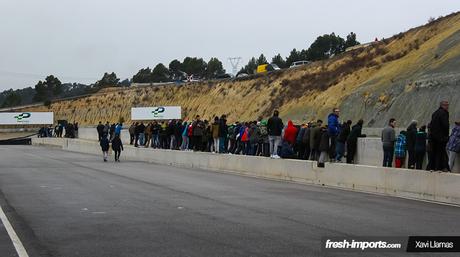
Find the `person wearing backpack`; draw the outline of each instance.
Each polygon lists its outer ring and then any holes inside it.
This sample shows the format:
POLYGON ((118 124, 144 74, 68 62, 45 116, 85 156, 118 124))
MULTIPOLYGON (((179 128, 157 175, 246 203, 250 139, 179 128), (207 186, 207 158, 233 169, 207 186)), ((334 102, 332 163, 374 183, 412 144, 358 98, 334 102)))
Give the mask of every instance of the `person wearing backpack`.
POLYGON ((448 160, 450 171, 452 172, 455 162, 456 157, 460 152, 460 120, 456 122, 455 121, 455 126, 452 130, 447 146, 448 156, 448 160))

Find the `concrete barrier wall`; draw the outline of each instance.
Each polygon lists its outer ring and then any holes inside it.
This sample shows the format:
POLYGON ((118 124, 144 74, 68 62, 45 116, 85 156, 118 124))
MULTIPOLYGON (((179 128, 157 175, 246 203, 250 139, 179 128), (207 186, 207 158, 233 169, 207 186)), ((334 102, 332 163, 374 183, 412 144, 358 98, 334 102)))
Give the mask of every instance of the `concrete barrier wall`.
POLYGON ((460 190, 458 190, 460 183, 460 174, 455 174, 432 172, 418 170, 400 169, 377 167, 358 165, 334 164, 326 163, 325 172, 325 176, 320 176, 327 185, 329 185, 364 191, 371 191, 393 196, 405 197, 440 202, 460 204, 460 190))
POLYGON ((51 146, 62 147, 64 150, 67 144, 69 140, 61 138, 32 138, 32 145, 45 146, 51 146))
MULTIPOLYGON (((236 155, 225 155, 197 152, 189 152, 153 149, 149 148, 136 148, 127 145, 120 159, 141 161, 190 168, 195 168, 225 172, 229 172, 251 176, 327 186, 359 191, 377 193, 393 196, 433 201, 460 205, 460 174, 443 173, 414 170, 388 168, 360 165, 354 165, 331 163, 326 163, 325 168, 317 168, 316 162, 299 160, 288 160, 236 155)), ((102 155, 98 142, 86 140, 72 139, 40 138, 33 138, 32 145, 47 145, 58 146, 65 150, 84 153, 102 155)))

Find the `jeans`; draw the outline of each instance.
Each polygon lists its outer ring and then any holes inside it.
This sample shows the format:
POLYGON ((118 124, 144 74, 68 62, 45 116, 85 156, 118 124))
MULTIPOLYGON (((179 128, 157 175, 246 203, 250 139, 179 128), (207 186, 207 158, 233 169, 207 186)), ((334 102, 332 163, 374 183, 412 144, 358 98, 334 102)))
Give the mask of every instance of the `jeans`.
POLYGON ((144 146, 145 142, 145 135, 144 133, 140 133, 139 136, 139 145, 144 146))
POLYGON ((383 167, 392 167, 393 159, 394 148, 393 146, 389 147, 387 146, 383 146, 384 156, 383 163, 383 167))
POLYGON ((450 170, 451 171, 453 171, 453 168, 455 163, 456 155, 457 157, 458 153, 452 151, 448 151, 448 162, 450 170))
POLYGON ((219 153, 224 153, 226 152, 225 149, 226 148, 225 145, 226 138, 224 137, 219 137, 219 141, 218 139, 219 145, 219 153))
POLYGON ((182 141, 181 150, 184 150, 188 149, 189 141, 189 137, 187 136, 182 136, 182 141))
POLYGON ((153 134, 153 138, 152 141, 153 139, 152 147, 157 148, 159 148, 160 144, 159 138, 159 134, 153 134))
POLYGON ((269 136, 270 151, 270 155, 278 155, 278 147, 281 141, 281 136, 269 136))
POLYGON ((337 141, 336 144, 336 160, 339 162, 341 162, 342 157, 344 156, 345 150, 345 143, 343 142, 337 141))
POLYGON ((336 156, 336 147, 337 139, 337 135, 331 135, 330 137, 330 141, 329 156, 331 160, 334 160, 336 156))
POLYGON ((250 143, 250 146, 249 155, 255 156, 257 152, 258 148, 258 144, 257 142, 255 143, 250 143))

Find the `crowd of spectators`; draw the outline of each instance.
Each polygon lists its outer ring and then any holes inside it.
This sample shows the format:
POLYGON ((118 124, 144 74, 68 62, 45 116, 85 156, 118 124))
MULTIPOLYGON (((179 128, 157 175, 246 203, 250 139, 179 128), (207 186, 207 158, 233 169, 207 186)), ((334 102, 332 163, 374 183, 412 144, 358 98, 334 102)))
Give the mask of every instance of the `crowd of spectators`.
MULTIPOLYGON (((130 144, 136 147, 148 147, 160 149, 209 152, 223 154, 231 154, 290 159, 313 160, 318 162, 318 166, 323 167, 325 162, 345 162, 354 165, 359 137, 366 137, 362 132, 364 121, 361 119, 354 123, 350 120, 340 122, 340 108, 334 108, 327 118, 327 124, 320 120, 296 125, 289 119, 286 125, 279 116, 279 111, 275 110, 272 117, 255 121, 235 122, 227 125, 227 116, 214 117, 211 121, 202 119, 198 114, 192 121, 177 120, 144 122, 133 122, 128 129, 130 136, 130 144)), ((448 102, 443 101, 439 109, 434 112, 430 124, 418 127, 418 121, 412 121, 406 129, 395 135, 396 119, 390 119, 387 126, 382 130, 381 137, 383 148, 383 166, 400 168, 405 167, 412 169, 422 169, 444 171, 452 171, 456 155, 460 152, 460 122, 457 122, 449 137, 449 123, 448 102), (426 156, 428 160, 427 166, 422 167, 426 156)), ((106 137, 109 142, 121 134, 123 123, 113 124, 99 122, 97 128, 99 140, 106 137)))

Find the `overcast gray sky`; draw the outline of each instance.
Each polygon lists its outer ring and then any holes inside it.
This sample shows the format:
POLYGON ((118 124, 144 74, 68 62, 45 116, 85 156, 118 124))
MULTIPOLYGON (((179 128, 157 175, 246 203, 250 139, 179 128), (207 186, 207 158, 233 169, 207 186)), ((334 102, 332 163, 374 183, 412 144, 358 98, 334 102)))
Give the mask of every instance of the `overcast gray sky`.
POLYGON ((35 85, 37 81, 50 74, 56 75, 64 82, 74 82, 91 83, 100 78, 104 72, 114 71, 120 78, 131 78, 140 68, 153 67, 160 61, 167 66, 172 59, 182 60, 186 56, 204 57, 207 62, 212 57, 218 57, 230 73, 231 67, 227 57, 241 56, 245 64, 250 57, 263 53, 270 58, 279 52, 286 57, 293 48, 306 49, 318 35, 334 32, 344 37, 351 31, 356 32, 359 41, 366 42, 378 37, 388 37, 416 26, 425 24, 429 18, 452 13, 460 10, 460 1, 448 0, 388 0, 384 1, 354 0, 345 1, 341 0, 318 1, 306 0, 245 0, 163 0, 0 0, 0 91, 10 88, 22 88, 35 85))

